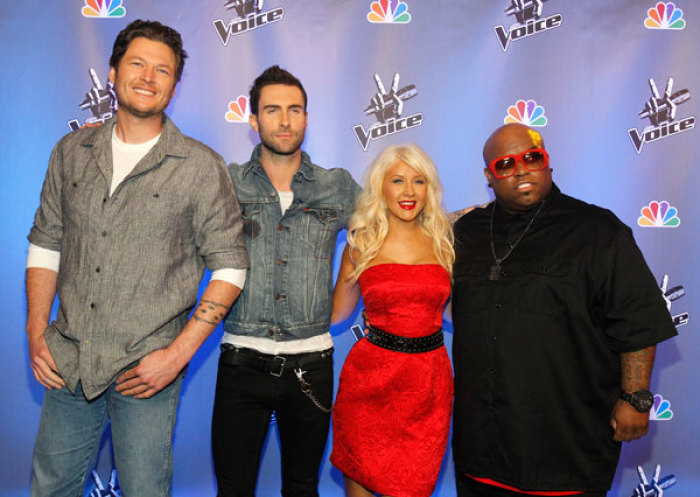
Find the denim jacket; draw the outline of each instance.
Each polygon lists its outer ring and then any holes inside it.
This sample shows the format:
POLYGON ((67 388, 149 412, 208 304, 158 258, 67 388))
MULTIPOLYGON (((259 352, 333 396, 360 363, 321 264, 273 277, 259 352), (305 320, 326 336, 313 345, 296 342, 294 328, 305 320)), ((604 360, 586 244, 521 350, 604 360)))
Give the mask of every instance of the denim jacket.
POLYGON ((244 224, 243 231, 250 262, 244 288, 225 321, 224 330, 235 335, 269 338, 276 341, 284 341, 307 338, 327 332, 329 328, 332 296, 332 265, 338 231, 346 228, 354 208, 356 198, 361 189, 346 170, 338 168, 327 170, 312 164, 308 155, 302 152, 302 162, 292 181, 293 203, 282 216, 279 196, 260 163, 261 145, 254 149, 250 162, 243 165, 231 164, 229 169, 241 208, 244 224))

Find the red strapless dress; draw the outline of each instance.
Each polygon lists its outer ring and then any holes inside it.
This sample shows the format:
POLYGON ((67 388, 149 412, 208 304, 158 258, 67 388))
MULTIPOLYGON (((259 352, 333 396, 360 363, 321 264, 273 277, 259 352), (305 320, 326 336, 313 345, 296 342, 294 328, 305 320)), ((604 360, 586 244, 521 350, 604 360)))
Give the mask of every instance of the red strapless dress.
MULTIPOLYGON (((333 449, 330 462, 346 475, 370 490, 395 497, 409 497, 430 496, 434 490, 448 440, 453 398, 453 378, 451 364, 444 346, 432 351, 420 353, 406 353, 387 350, 362 339, 352 348, 343 365, 333 413, 333 449)), ((441 328, 443 308, 450 292, 450 277, 440 265, 379 264, 366 269, 359 278, 366 311, 373 326, 393 334, 409 337, 428 336, 441 328)))

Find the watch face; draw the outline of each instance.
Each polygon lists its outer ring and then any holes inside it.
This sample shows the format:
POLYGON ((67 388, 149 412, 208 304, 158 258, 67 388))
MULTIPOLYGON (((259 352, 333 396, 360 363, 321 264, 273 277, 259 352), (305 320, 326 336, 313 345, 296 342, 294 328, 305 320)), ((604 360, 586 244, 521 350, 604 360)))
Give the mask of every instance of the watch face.
POLYGON ((648 412, 651 408, 653 406, 654 400, 653 394, 647 390, 641 390, 635 392, 630 395, 631 399, 630 403, 634 406, 637 411, 642 412, 648 412))

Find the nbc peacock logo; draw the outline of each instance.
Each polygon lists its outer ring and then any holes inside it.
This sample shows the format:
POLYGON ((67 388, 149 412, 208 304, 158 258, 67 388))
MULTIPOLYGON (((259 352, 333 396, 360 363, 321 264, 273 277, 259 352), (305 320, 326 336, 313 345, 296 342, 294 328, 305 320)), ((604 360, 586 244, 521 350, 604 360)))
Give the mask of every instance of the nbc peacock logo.
POLYGON ((660 421, 669 420, 673 418, 673 412, 671 409, 671 404, 669 400, 664 399, 662 395, 658 394, 654 394, 654 404, 650 411, 649 416, 650 420, 660 421))
POLYGON ((368 22, 372 23, 395 24, 402 24, 409 23, 412 17, 408 10, 408 6, 405 2, 398 0, 376 0, 371 3, 370 7, 370 11, 367 15, 368 22))
POLYGON ((644 22, 645 29, 662 30, 683 30, 687 24, 683 18, 683 10, 675 6, 673 2, 659 2, 647 12, 648 16, 644 22))
POLYGON ((515 104, 508 107, 506 116, 504 119, 504 124, 518 123, 534 127, 542 127, 546 126, 548 121, 546 116, 544 107, 540 105, 539 106, 535 100, 524 100, 520 99, 515 104))
POLYGON ((91 18, 123 18, 126 14, 126 9, 122 4, 122 0, 85 0, 81 12, 84 17, 91 18))
POLYGON ((247 96, 240 95, 234 100, 229 102, 227 110, 225 114, 225 121, 233 123, 246 123, 249 121, 250 113, 250 108, 247 96))
POLYGON ((638 219, 638 225, 642 227, 659 228, 676 228, 682 223, 678 215, 678 209, 670 205, 668 201, 652 201, 646 206, 641 209, 641 215, 638 219))

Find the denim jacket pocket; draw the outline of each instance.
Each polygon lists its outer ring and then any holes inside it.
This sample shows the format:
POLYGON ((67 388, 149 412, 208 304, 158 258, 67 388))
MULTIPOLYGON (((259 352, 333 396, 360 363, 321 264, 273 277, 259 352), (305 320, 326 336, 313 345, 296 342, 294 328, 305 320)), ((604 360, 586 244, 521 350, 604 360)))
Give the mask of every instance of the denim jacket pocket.
POLYGON ((342 206, 336 205, 323 205, 309 207, 304 209, 305 217, 305 223, 308 227, 308 239, 314 248, 314 257, 318 259, 331 259, 335 249, 335 236, 338 229, 338 222, 342 206))
MULTIPOLYGON (((259 236, 261 232, 260 219, 260 204, 258 203, 239 202, 241 210, 243 225, 243 232, 248 246, 248 241, 251 241, 259 236)), ((246 248, 250 249, 250 245, 246 248)))

